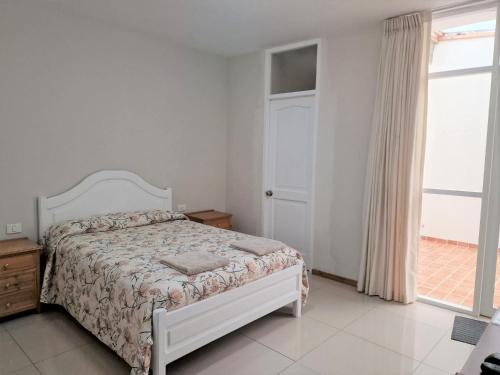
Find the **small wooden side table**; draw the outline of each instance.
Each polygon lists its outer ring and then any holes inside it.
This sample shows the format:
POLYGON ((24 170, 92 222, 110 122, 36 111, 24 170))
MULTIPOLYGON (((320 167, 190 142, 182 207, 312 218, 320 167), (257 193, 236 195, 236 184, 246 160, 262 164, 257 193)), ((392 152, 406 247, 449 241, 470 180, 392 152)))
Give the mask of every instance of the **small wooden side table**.
POLYGON ((21 238, 17 239, 7 240, 0 241, 0 317, 4 317, 13 314, 32 309, 40 310, 40 255, 42 247, 36 243, 26 238, 21 238))
POLYGON ((196 212, 186 213, 186 215, 190 220, 204 224, 216 227, 223 229, 228 229, 228 230, 232 228, 232 214, 222 212, 214 210, 205 210, 196 212))

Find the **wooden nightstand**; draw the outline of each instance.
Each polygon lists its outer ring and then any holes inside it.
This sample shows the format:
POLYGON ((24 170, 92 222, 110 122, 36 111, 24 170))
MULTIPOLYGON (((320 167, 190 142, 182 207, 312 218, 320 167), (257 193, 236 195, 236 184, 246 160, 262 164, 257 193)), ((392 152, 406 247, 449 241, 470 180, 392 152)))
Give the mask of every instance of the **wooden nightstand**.
POLYGON ((0 317, 4 317, 16 313, 28 310, 35 309, 39 310, 40 305, 39 301, 40 267, 40 252, 42 247, 36 243, 26 238, 15 239, 0 241, 0 317))
POLYGON ((230 214, 213 210, 204 210, 206 211, 201 211, 189 213, 186 214, 190 220, 204 224, 216 227, 223 229, 232 229, 232 215, 230 214))

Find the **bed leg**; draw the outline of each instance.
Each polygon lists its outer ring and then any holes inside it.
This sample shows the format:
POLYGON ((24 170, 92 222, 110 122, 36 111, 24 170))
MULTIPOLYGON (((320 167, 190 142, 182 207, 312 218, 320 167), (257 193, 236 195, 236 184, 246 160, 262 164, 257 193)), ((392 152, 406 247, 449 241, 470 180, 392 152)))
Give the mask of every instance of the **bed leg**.
POLYGON ((166 363, 164 357, 166 343, 165 341, 164 330, 165 330, 163 317, 166 312, 166 310, 162 308, 153 310, 153 364, 153 375, 166 375, 166 363))
POLYGON ((292 313, 294 317, 299 318, 301 317, 302 304, 301 300, 301 296, 299 296, 299 298, 295 301, 293 302, 292 313))
MULTIPOLYGON (((297 299, 293 302, 292 307, 292 313, 295 318, 299 318, 301 317, 302 303, 302 272, 301 272, 296 275, 296 283, 297 299)), ((301 269, 304 266, 302 265, 301 269)))
POLYGON ((153 375, 166 375, 166 364, 164 364, 159 366, 158 367, 158 368, 153 369, 153 375))

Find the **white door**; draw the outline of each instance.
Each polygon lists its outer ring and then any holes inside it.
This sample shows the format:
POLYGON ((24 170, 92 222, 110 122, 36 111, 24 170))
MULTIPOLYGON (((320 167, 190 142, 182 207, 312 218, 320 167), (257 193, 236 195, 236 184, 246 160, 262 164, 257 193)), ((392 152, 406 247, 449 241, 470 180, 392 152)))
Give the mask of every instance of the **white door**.
POLYGON ((265 150, 264 161, 265 165, 264 186, 264 236, 279 240, 296 249, 303 254, 308 268, 312 268, 311 243, 312 222, 311 217, 311 200, 313 149, 313 132, 314 126, 315 100, 314 96, 270 100, 269 108, 269 119, 265 139, 265 150))

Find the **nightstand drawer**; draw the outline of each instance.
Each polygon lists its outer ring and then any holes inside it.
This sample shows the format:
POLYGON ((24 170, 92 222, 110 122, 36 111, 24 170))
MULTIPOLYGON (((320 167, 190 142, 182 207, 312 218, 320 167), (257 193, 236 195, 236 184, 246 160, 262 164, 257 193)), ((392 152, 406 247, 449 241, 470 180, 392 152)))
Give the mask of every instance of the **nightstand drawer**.
POLYGON ((21 255, 9 257, 1 258, 0 261, 0 276, 13 272, 36 267, 37 263, 36 262, 36 258, 35 254, 24 254, 26 255, 21 255))
POLYGON ((231 219, 229 218, 220 218, 222 219, 218 219, 208 220, 205 222, 205 224, 223 229, 231 229, 232 225, 231 224, 231 219))
POLYGON ((34 289, 36 286, 35 282, 35 278, 36 272, 25 272, 23 273, 3 278, 0 278, 0 295, 7 294, 13 292, 18 292, 24 290, 34 289))
POLYGON ((0 317, 25 310, 37 308, 38 300, 37 302, 35 290, 33 289, 12 294, 8 295, 0 296, 0 317))

